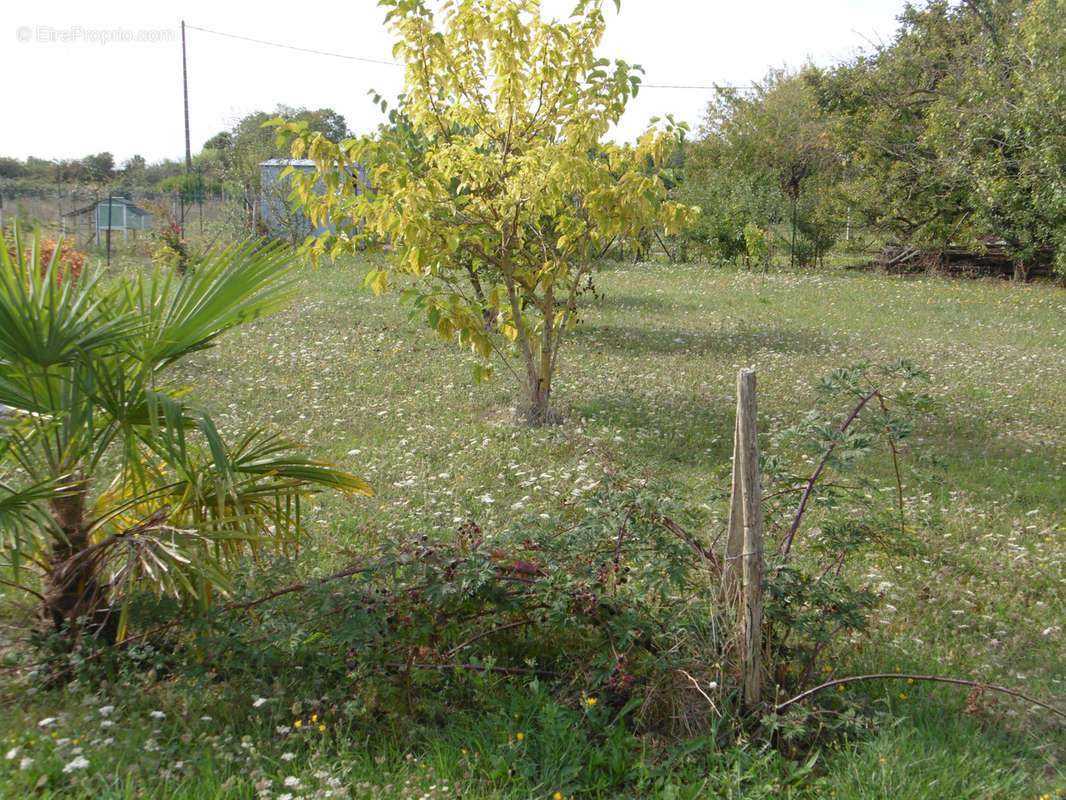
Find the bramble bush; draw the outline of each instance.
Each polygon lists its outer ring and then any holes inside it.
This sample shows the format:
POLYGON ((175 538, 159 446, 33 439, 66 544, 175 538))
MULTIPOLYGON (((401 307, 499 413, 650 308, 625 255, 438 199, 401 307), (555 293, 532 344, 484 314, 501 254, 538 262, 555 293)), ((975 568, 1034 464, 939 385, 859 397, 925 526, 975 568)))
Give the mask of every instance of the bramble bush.
MULTIPOLYGON (((414 535, 388 542, 336 575, 278 590, 291 574, 287 561, 246 567, 233 608, 220 607, 187 626, 192 647, 173 650, 176 667, 204 671, 250 695, 313 703, 360 724, 404 726, 445 721, 459 708, 484 708, 501 686, 524 686, 534 679, 552 690, 562 708, 579 711, 593 697, 599 712, 642 731, 689 737, 716 727, 722 718, 738 718, 740 677, 735 658, 733 611, 721 603, 719 543, 707 536, 708 511, 681 501, 682 490, 636 471, 608 467, 599 485, 546 514, 533 515, 493 531, 468 518, 450 538, 439 540, 414 535)), ((822 382, 822 404, 775 440, 785 455, 764 457, 766 527, 768 535, 766 586, 767 683, 788 694, 808 686, 836 641, 860 634, 879 598, 846 570, 848 560, 873 548, 897 556, 910 552, 901 484, 891 487, 897 506, 886 512, 882 486, 854 476, 882 448, 898 471, 911 429, 896 412, 925 408, 925 397, 916 391, 925 376, 908 364, 885 368, 865 365, 838 371, 822 382), (840 424, 840 398, 850 401, 852 414, 840 424), (814 510, 817 524, 801 526, 814 510)), ((867 725, 870 717, 844 714, 849 694, 843 691, 831 701, 841 706, 840 724, 867 725)), ((725 506, 728 491, 715 501, 725 506)))
MULTIPOLYGON (((734 610, 722 602, 719 539, 708 535, 711 515, 724 516, 728 490, 703 507, 683 500, 683 490, 644 473, 606 465, 601 482, 547 513, 533 514, 497 530, 468 518, 450 538, 437 540, 413 534, 385 543, 335 575, 295 583, 294 563, 284 558, 245 563, 232 578, 233 599, 175 627, 176 600, 165 598, 131 602, 130 630, 157 631, 118 650, 88 643, 76 652, 54 651, 70 674, 91 685, 136 686, 167 676, 249 710, 267 732, 316 714, 356 731, 385 729, 404 739, 455 726, 459 714, 483 737, 486 720, 499 717, 502 739, 474 743, 482 758, 464 761, 465 777, 515 787, 551 784, 575 792, 611 792, 633 777, 634 759, 656 761, 640 748, 682 740, 714 755, 746 741, 772 742, 794 757, 807 754, 816 742, 875 729, 885 710, 857 700, 850 690, 834 692, 815 711, 796 706, 779 715, 769 700, 756 727, 741 713, 734 610), (534 752, 564 734, 577 752, 600 754, 545 766, 534 752), (502 723, 518 714, 512 731, 502 723)), ((896 557, 911 552, 901 471, 910 428, 901 415, 926 409, 922 372, 902 362, 890 367, 862 365, 837 371, 822 381, 819 406, 777 437, 763 461, 767 541, 765 647, 767 697, 779 701, 819 681, 819 665, 839 655, 841 642, 861 635, 879 598, 846 568, 850 559, 874 550, 896 557), (879 450, 890 455, 895 507, 886 510, 883 484, 859 477, 879 450), (842 397, 851 413, 841 422, 842 397)), ((652 787, 667 779, 650 768, 640 779, 652 787)))

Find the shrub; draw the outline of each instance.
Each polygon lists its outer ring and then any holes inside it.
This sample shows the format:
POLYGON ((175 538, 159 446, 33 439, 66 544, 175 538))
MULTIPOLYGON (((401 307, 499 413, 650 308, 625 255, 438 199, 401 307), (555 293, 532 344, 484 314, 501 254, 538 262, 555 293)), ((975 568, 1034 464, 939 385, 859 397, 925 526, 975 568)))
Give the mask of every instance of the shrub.
POLYGON ((15 259, 17 253, 21 253, 22 258, 28 262, 38 264, 43 277, 50 268, 55 275, 57 283, 62 281, 65 276, 69 275, 76 282, 85 267, 86 259, 85 255, 77 251, 73 245, 67 240, 56 241, 50 238, 37 236, 30 242, 24 242, 16 227, 4 232, 4 243, 9 257, 15 259))

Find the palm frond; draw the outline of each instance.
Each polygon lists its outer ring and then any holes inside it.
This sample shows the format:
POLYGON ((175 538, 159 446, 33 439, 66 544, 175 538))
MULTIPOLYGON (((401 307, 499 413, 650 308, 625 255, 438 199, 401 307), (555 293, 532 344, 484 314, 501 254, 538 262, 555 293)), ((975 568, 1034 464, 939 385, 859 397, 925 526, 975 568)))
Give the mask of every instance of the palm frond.
POLYGON ((103 289, 103 271, 84 272, 78 279, 56 280, 54 273, 56 266, 54 254, 51 265, 41 265, 39 247, 35 244, 28 259, 22 247, 22 238, 16 225, 16 242, 14 255, 0 246, 0 361, 11 365, 26 364, 44 367, 67 363, 94 349, 117 347, 127 339, 137 320, 117 313, 116 292, 103 289))
POLYGON ((25 566, 34 554, 46 548, 57 535, 55 524, 46 509, 46 503, 58 492, 64 490, 62 481, 45 481, 19 487, 0 479, 0 551, 5 552, 6 562, 11 568, 14 582, 18 584, 25 566))
POLYGON ((128 289, 126 302, 148 323, 148 334, 138 355, 142 362, 154 369, 160 369, 189 354, 210 347, 220 334, 239 323, 261 316, 283 306, 291 298, 293 259, 291 252, 280 244, 263 247, 260 243, 250 241, 208 251, 190 272, 178 280, 171 271, 164 275, 157 271, 139 281, 128 289))

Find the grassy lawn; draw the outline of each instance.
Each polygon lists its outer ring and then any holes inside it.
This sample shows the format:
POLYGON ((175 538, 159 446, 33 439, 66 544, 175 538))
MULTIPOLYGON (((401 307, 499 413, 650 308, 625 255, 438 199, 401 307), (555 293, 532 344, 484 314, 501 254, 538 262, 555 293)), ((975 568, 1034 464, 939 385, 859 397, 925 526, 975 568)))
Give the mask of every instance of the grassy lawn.
MULTIPOLYGON (((839 366, 906 359, 930 372, 934 409, 910 420, 915 429, 902 480, 914 549, 906 558, 878 552, 848 560, 846 570, 881 597, 868 632, 833 644, 827 654, 827 675, 900 671, 953 676, 1006 685, 1066 708, 1066 290, 1044 285, 888 277, 856 272, 742 272, 708 266, 652 264, 605 266, 595 277, 597 294, 583 296, 582 322, 561 354, 554 397, 567 423, 542 430, 516 426, 507 412, 515 384, 502 366, 490 383, 473 384, 468 354, 437 340, 390 297, 359 291, 364 266, 334 266, 301 275, 295 301, 283 312, 240 328, 192 362, 184 376, 226 431, 266 424, 305 438, 314 454, 340 462, 376 487, 371 500, 322 497, 295 569, 301 577, 341 568, 370 545, 412 534, 445 540, 469 517, 489 532, 526 513, 547 513, 611 469, 633 467, 670 481, 700 522, 696 534, 712 542, 726 526, 736 372, 743 366, 757 369, 763 453, 777 453, 777 433, 798 422, 815 400, 816 380, 839 366)), ((1038 797, 1066 790, 1066 738, 1061 724, 1029 704, 987 694, 967 707, 967 690, 888 682, 863 685, 855 702, 883 709, 883 725, 789 760, 756 744, 708 736, 686 743, 580 738, 570 715, 542 686, 487 681, 484 691, 499 697, 496 709, 383 730, 339 710, 310 719, 316 700, 299 695, 299 675, 278 674, 275 694, 260 704, 211 680, 141 673, 105 690, 36 690, 15 671, 0 680, 7 758, 0 762, 0 797, 328 797, 553 797, 600 750, 618 753, 626 797, 1038 797)), ((890 459, 880 456, 864 466, 893 504, 895 487, 890 459)), ((586 787, 574 796, 622 796, 586 787)))

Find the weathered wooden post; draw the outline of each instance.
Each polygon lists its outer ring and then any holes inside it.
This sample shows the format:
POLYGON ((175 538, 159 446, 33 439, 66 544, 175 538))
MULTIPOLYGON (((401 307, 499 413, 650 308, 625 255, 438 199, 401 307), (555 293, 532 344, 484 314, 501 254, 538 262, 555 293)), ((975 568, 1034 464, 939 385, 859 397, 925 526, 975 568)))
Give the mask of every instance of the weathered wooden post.
POLYGON ((739 372, 737 382, 737 402, 731 507, 723 573, 723 593, 725 601, 740 611, 740 656, 745 708, 752 709, 761 702, 762 668, 762 615, 763 534, 761 502, 755 371, 746 367, 739 372))
POLYGON ((722 603, 735 610, 740 607, 742 580, 742 572, 741 555, 744 550, 743 508, 740 472, 741 459, 739 449, 739 422, 735 427, 731 490, 731 499, 728 528, 723 564, 722 585, 722 603))

